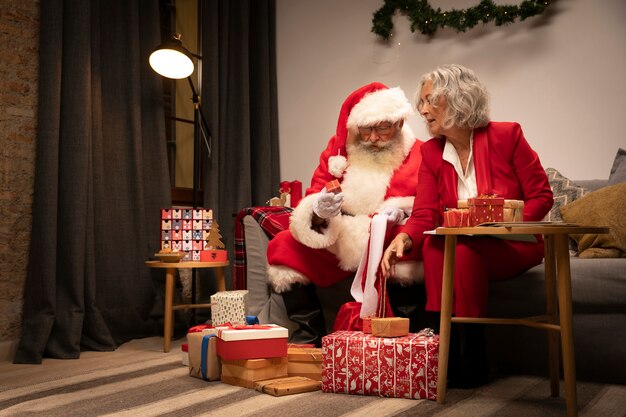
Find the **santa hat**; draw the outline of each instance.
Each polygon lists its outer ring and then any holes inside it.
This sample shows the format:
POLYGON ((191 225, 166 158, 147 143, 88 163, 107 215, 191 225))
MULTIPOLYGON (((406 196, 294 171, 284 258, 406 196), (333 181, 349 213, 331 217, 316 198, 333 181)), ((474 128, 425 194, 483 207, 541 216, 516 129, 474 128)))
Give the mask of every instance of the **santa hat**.
POLYGON ((412 107, 404 93, 398 86, 394 88, 381 89, 367 94, 353 107, 347 121, 347 127, 351 129, 363 126, 372 126, 385 121, 394 123, 401 120, 404 120, 413 113, 412 107))
MULTIPOLYGON (((336 157, 330 157, 329 162, 330 172, 336 177, 341 177, 346 165, 344 156, 346 153, 345 148, 348 129, 355 129, 361 126, 372 126, 385 121, 393 123, 405 119, 413 114, 413 109, 404 93, 399 87, 390 88, 380 82, 373 82, 358 89, 349 95, 343 103, 338 119, 334 144, 336 157)), ((403 130, 409 130, 408 125, 405 124, 403 130)))

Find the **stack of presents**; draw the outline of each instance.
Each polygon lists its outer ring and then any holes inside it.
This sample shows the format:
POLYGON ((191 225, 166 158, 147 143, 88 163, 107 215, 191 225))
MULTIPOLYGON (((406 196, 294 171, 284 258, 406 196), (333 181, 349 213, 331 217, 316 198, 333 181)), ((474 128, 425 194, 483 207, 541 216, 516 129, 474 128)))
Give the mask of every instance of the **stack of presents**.
POLYGON ((418 333, 409 333, 409 321, 404 318, 373 318, 364 320, 364 331, 338 331, 323 337, 321 349, 310 345, 288 344, 288 329, 272 324, 259 324, 255 316, 246 316, 247 290, 219 292, 211 296, 212 312, 212 324, 195 326, 187 335, 187 345, 183 345, 183 362, 188 364, 190 376, 253 389, 276 396, 319 390, 326 392, 417 399, 436 399, 438 352, 438 336, 426 329, 418 333))

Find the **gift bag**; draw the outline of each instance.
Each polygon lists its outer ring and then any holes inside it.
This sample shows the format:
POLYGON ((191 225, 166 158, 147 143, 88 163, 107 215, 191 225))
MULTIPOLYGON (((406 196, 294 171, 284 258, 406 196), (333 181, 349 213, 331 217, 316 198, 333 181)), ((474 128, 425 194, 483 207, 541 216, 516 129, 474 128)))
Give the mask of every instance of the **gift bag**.
POLYGON ((391 309, 386 288, 386 278, 382 274, 380 268, 380 262, 382 258, 387 227, 387 215, 376 214, 372 219, 370 227, 370 237, 367 248, 362 257, 351 287, 351 293, 355 301, 349 302, 342 305, 336 317, 334 325, 334 331, 342 330, 363 331, 363 317, 394 317, 391 309))

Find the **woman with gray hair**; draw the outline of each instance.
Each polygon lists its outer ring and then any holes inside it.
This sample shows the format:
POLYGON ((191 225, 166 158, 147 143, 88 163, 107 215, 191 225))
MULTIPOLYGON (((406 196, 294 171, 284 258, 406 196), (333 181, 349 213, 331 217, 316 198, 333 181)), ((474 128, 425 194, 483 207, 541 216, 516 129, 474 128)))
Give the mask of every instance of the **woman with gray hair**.
MULTIPOLYGON (((424 232, 442 225, 444 210, 458 207, 458 201, 485 195, 524 201, 523 221, 541 221, 552 207, 553 197, 548 179, 537 154, 528 144, 518 123, 489 121, 488 112, 488 96, 485 88, 473 71, 460 65, 444 65, 422 76, 416 95, 416 107, 424 119, 433 138, 422 145, 422 163, 419 171, 417 191, 411 215, 404 228, 386 249, 380 266, 385 275, 393 276, 395 263, 404 256, 419 250, 424 261, 425 282, 427 299, 426 310, 434 313, 434 326, 438 327, 441 298, 443 268, 444 236, 424 235, 424 232)), ((544 254, 543 242, 525 242, 483 237, 459 236, 457 242, 452 313, 463 317, 484 317, 487 309, 488 281, 509 279, 540 263, 544 254)), ((484 325, 467 324, 453 327, 448 378, 450 387, 475 387, 487 382, 489 375, 485 350, 484 325)))

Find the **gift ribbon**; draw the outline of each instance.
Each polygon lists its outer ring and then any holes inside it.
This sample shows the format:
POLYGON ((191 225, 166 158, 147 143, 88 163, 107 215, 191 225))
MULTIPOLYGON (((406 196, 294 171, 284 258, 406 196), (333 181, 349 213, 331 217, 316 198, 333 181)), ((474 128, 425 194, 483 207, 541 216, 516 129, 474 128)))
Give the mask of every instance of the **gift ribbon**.
POLYGON ((222 329, 219 330, 267 330, 275 328, 275 327, 267 325, 254 324, 248 325, 249 324, 243 325, 233 325, 229 322, 228 322, 218 326, 222 329))
POLYGON ((360 317, 376 316, 378 305, 379 295, 375 287, 377 273, 383 253, 388 216, 381 214, 377 214, 373 216, 370 227, 370 237, 368 249, 363 254, 354 280, 351 289, 351 294, 356 301, 361 302, 361 306, 360 317), (362 285, 362 279, 364 273, 365 275, 365 286, 362 285))
POLYGON ((249 325, 259 324, 259 320, 257 316, 250 315, 245 317, 246 324, 249 325))
POLYGON ((214 334, 208 334, 203 337, 201 347, 201 371, 202 379, 206 380, 207 378, 206 373, 207 375, 207 363, 208 347, 210 338, 217 336, 214 334))

